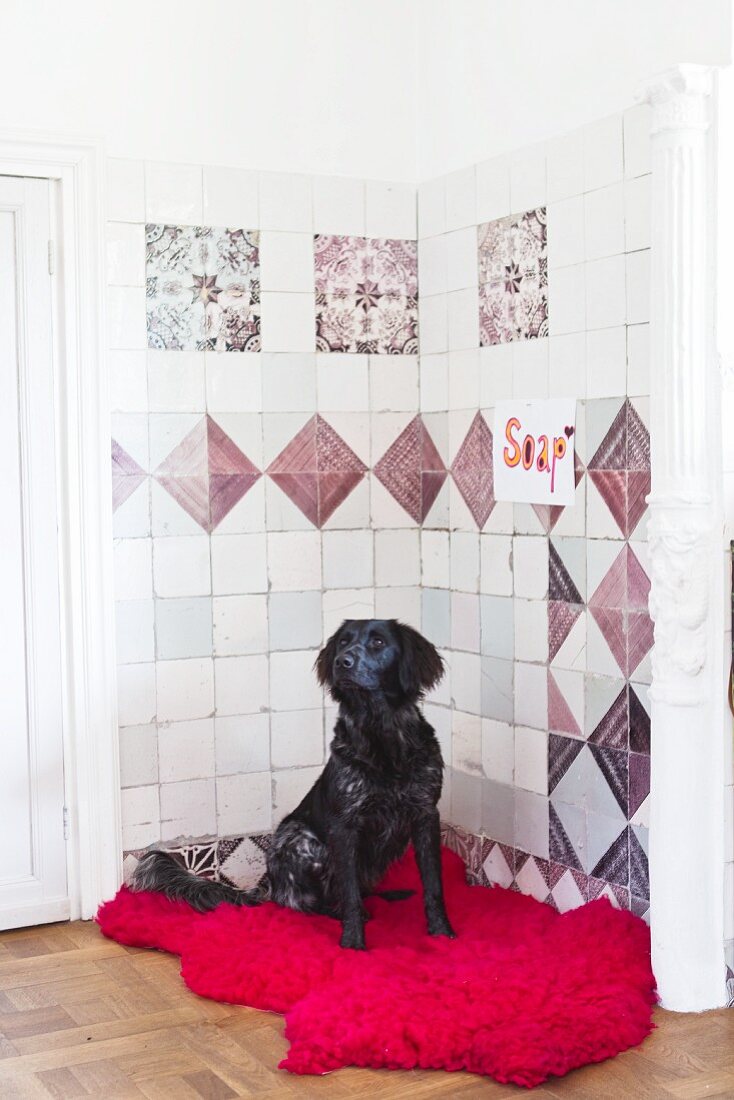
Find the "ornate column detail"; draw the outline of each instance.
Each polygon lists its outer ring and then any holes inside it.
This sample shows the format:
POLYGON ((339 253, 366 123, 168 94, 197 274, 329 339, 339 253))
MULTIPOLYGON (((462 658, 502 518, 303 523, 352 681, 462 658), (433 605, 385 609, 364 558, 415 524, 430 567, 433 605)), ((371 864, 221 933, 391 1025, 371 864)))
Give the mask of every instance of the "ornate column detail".
POLYGON ((651 697, 652 724, 650 853, 652 960, 664 1006, 680 1010, 698 1010, 724 1004, 723 919, 723 592, 721 566, 723 519, 721 500, 720 375, 714 348, 713 243, 715 226, 715 195, 712 162, 713 74, 700 66, 679 66, 646 83, 638 98, 651 105, 651 478, 648 536, 651 573, 650 611, 655 625, 651 697))

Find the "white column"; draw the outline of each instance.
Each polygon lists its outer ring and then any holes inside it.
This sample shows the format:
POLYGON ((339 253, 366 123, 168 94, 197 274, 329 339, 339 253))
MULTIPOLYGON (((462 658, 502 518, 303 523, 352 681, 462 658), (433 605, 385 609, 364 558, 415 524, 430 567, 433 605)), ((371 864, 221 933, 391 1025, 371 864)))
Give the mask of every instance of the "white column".
POLYGON ((714 345, 714 290, 715 188, 712 168, 713 76, 709 69, 685 64, 647 82, 640 97, 651 104, 652 187, 651 318, 651 425, 652 491, 650 497, 649 547, 652 587, 649 606, 655 625, 651 693, 652 715, 650 855, 651 919, 653 966, 664 1007, 694 1012, 724 1004, 723 905, 723 794, 724 790, 723 713, 725 678, 722 643, 725 601, 720 563, 723 532, 719 378, 714 345))

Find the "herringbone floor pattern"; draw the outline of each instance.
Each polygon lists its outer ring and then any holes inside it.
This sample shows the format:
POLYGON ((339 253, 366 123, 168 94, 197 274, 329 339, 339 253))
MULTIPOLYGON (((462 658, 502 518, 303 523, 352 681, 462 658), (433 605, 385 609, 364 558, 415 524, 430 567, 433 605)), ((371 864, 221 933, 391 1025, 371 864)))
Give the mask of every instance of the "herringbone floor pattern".
MULTIPOLYGON (((422 1071, 396 1072, 347 1069, 322 1078, 296 1078, 276 1069, 286 1047, 281 1017, 199 999, 185 988, 178 975, 178 959, 166 955, 127 949, 103 939, 93 923, 71 923, 0 933, 0 1098, 149 1098, 153 1100, 224 1100, 229 1097, 294 1098, 459 1098, 481 1097, 490 1100, 528 1095, 525 1091, 463 1074, 422 1071)), ((535 1098, 577 1098, 583 1100, 734 1098, 734 1011, 724 1010, 695 1017, 657 1012, 658 1029, 642 1047, 603 1064, 582 1069, 531 1094, 535 1098)))

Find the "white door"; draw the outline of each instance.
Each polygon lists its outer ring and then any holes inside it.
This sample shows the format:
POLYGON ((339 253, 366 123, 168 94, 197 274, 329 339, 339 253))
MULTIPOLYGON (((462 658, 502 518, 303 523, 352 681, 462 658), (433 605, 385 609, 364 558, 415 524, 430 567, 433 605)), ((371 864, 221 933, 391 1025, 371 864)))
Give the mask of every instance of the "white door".
POLYGON ((64 919, 69 916, 64 818, 64 792, 57 514, 51 281, 49 259, 51 184, 44 180, 0 177, 0 838, 0 929, 64 919))

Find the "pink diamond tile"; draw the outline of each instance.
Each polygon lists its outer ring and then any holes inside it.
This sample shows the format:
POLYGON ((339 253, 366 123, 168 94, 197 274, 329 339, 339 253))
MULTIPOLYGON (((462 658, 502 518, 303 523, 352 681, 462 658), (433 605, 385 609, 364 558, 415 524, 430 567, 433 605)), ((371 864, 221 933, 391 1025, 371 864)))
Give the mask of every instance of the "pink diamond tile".
POLYGON ((406 427, 374 467, 374 474, 396 500, 417 523, 423 523, 448 475, 442 459, 419 414, 406 427))
POLYGON ((208 414, 188 434, 168 456, 155 472, 154 477, 197 523, 210 533, 215 528, 260 477, 260 471, 208 414))
POLYGON ((638 525, 647 507, 645 499, 650 490, 650 442, 648 430, 631 402, 627 398, 615 417, 606 435, 589 463, 588 473, 625 537, 629 537, 638 525))
POLYGON ((581 736, 582 732, 567 701, 563 695, 551 671, 548 669, 548 726, 549 730, 581 736))
POLYGON ((629 545, 625 545, 589 601, 589 608, 621 670, 628 677, 646 656, 653 644, 653 627, 647 610, 650 582, 642 566, 629 545))
POLYGON ((482 414, 477 412, 451 467, 451 472, 455 482, 477 525, 481 529, 487 521, 495 505, 493 477, 493 465, 492 434, 482 414))
POLYGON ((111 446, 112 478, 112 502, 113 512, 118 509, 144 481, 146 476, 144 471, 132 457, 113 438, 111 446))
POLYGON ((268 467, 267 474, 280 487, 315 526, 321 527, 364 477, 367 467, 327 422, 318 414, 313 416, 268 467))

